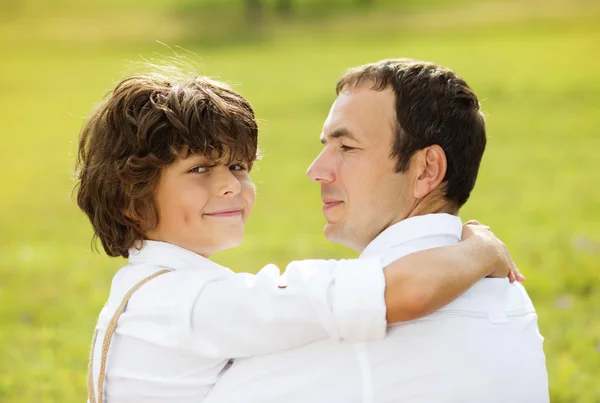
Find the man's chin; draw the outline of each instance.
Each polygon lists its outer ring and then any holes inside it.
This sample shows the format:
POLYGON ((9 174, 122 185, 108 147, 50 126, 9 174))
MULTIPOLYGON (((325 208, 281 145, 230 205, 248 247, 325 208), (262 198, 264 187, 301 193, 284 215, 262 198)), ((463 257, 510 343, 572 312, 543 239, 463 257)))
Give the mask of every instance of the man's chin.
POLYGON ((360 253, 364 247, 359 243, 357 243, 358 239, 353 232, 348 231, 348 229, 339 223, 328 223, 325 225, 324 234, 325 236, 330 242, 342 245, 348 248, 356 251, 360 253))
POLYGON ((324 230, 324 234, 327 239, 332 242, 336 243, 340 243, 339 230, 339 224, 333 223, 328 222, 325 226, 324 230))

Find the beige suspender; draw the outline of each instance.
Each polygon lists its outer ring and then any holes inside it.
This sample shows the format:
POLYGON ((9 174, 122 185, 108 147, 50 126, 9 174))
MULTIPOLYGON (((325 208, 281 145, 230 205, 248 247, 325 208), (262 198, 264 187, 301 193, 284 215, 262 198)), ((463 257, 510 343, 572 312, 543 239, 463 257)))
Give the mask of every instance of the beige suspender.
POLYGON ((98 379, 97 391, 98 395, 98 399, 96 401, 96 394, 94 390, 93 371, 93 363, 94 349, 98 333, 98 330, 96 329, 93 336, 88 367, 87 387, 88 391, 88 397, 89 403, 103 403, 103 387, 105 376, 107 357, 113 335, 117 326, 118 321, 121 315, 124 311, 132 295, 143 285, 154 278, 171 271, 170 269, 163 269, 143 279, 128 291, 117 310, 116 310, 109 323, 103 339, 101 355, 101 364, 98 379))

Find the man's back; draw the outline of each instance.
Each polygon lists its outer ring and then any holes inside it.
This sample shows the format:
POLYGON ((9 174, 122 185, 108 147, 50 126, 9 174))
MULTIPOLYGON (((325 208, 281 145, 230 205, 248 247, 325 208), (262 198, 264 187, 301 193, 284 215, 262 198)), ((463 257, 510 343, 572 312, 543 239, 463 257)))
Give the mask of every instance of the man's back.
POLYGON ((523 287, 501 280, 485 279, 449 306, 423 319, 389 327, 387 339, 364 343, 354 343, 323 341, 282 353, 237 361, 223 376, 209 396, 207 402, 327 402, 364 403, 368 402, 455 403, 538 403, 549 402, 547 376, 542 345, 543 340, 538 331, 536 315, 523 287), (490 301, 482 292, 506 290, 505 302, 512 306, 502 314, 495 317, 482 310, 467 310, 465 305, 484 304, 490 301))
POLYGON ((522 286, 518 284, 509 284, 504 280, 484 279, 453 303, 432 315, 420 320, 391 327, 385 340, 363 345, 372 373, 373 390, 371 402, 414 402, 501 403, 535 403, 548 401, 547 375, 542 345, 543 340, 538 331, 537 316, 529 299, 522 286), (498 302, 504 305, 504 310, 496 310, 498 302))
MULTIPOLYGON (((456 300, 438 311, 422 319, 389 327, 387 338, 379 341, 358 343, 323 341, 277 354, 238 360, 221 377, 207 399, 206 403, 242 402, 380 403, 389 402, 436 403, 544 403, 549 401, 543 342, 538 330, 536 312, 524 288, 519 284, 510 284, 507 279, 483 279, 456 300)), ((363 252, 363 256, 380 255, 385 263, 407 254, 432 247, 448 245, 460 241, 462 225, 458 217, 440 214, 409 218, 389 228, 377 237, 363 252)))

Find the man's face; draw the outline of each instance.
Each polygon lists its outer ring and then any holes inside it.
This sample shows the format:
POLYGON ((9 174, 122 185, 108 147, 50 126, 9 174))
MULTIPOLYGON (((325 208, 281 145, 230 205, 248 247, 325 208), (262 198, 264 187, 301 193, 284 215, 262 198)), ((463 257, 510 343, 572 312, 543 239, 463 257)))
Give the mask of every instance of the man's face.
POLYGON ((155 201, 160 221, 155 229, 146 234, 149 239, 172 243, 207 257, 215 252, 239 245, 243 237, 244 227, 254 203, 255 191, 244 163, 226 165, 212 163, 201 155, 191 155, 185 159, 180 159, 162 170, 158 186, 155 192, 155 201))
POLYGON ((378 91, 370 89, 372 82, 365 82, 359 86, 342 92, 335 101, 325 122, 321 138, 324 148, 311 165, 307 173, 310 179, 321 184, 321 196, 324 203, 323 212, 327 221, 324 234, 330 241, 342 244, 361 252, 376 236, 389 226, 406 218, 415 202, 409 173, 395 173, 396 160, 390 156, 393 141, 396 118, 394 106, 395 98, 392 89, 378 91))

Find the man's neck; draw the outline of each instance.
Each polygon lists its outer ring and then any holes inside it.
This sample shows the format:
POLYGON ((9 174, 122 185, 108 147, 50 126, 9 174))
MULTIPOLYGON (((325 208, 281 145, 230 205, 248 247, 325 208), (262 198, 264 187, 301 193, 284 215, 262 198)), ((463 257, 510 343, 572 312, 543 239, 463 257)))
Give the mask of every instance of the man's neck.
POLYGON ((381 233, 362 251, 361 256, 366 256, 383 253, 388 255, 390 250, 394 250, 394 255, 398 257, 424 249, 431 247, 442 246, 446 246, 460 241, 462 229, 462 224, 460 218, 454 215, 443 213, 434 213, 430 214, 420 215, 408 218, 388 227, 381 233))
POLYGON ((442 197, 435 197, 435 195, 429 195, 428 197, 416 201, 415 204, 409 212, 398 216, 397 220, 393 220, 374 237, 360 250, 358 252, 362 253, 365 247, 369 244, 383 232, 388 228, 411 217, 422 216, 430 214, 443 214, 443 213, 457 216, 459 208, 457 208, 442 197))
POLYGON ((349 245, 345 245, 358 252, 362 253, 367 246, 376 238, 387 229, 409 218, 431 214, 448 214, 456 216, 458 215, 459 209, 442 196, 437 194, 431 194, 420 200, 415 200, 414 204, 408 212, 399 213, 397 217, 389 222, 388 225, 381 229, 382 230, 360 247, 353 247, 349 245))
POLYGON ((417 201, 412 209, 406 217, 407 218, 424 215, 431 214, 444 213, 454 215, 458 215, 459 209, 454 205, 447 200, 442 197, 435 197, 433 194, 432 197, 427 197, 417 201))

